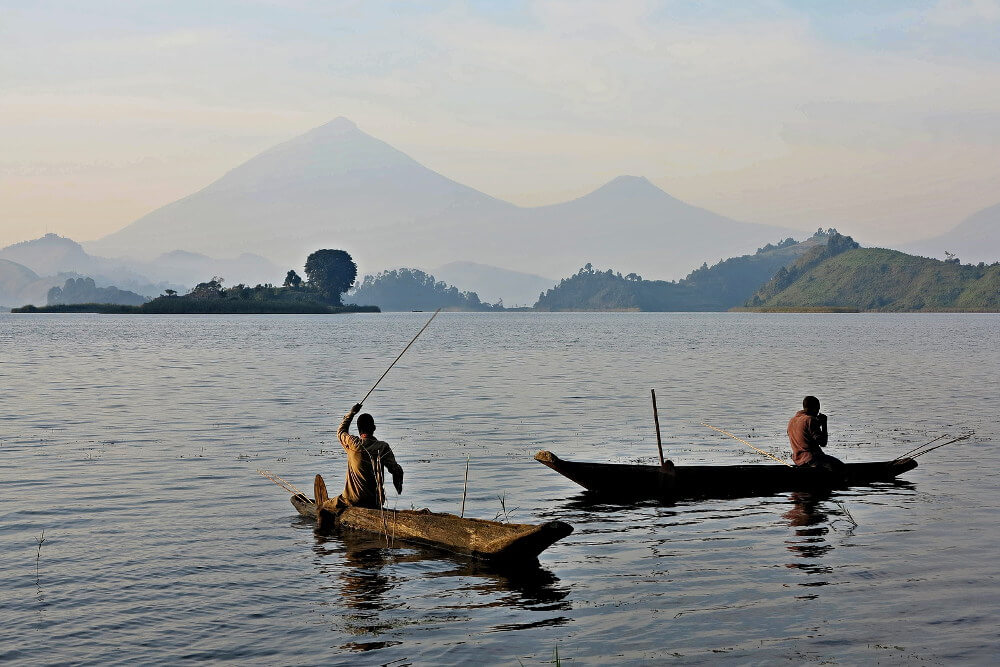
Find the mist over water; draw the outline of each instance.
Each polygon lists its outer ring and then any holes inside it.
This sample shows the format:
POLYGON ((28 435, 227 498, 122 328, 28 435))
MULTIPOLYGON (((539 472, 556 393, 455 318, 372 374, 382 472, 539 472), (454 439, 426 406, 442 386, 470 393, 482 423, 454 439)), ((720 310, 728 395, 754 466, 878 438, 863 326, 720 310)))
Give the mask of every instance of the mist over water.
POLYGON ((502 571, 433 550, 386 544, 379 536, 316 535, 280 490, 255 472, 267 467, 310 493, 313 474, 323 473, 333 493, 343 484, 344 457, 334 433, 340 418, 366 391, 425 321, 427 313, 328 316, 0 316, 0 626, 0 662, 173 664, 186 659, 253 664, 538 664, 558 657, 580 664, 664 662, 992 662, 1000 649, 996 481, 1000 316, 959 314, 830 314, 516 313, 440 315, 365 404, 406 472, 404 495, 389 497, 390 506, 458 512, 467 457, 471 474, 465 515, 491 519, 504 509, 516 523, 565 519, 577 530, 542 554, 538 566, 502 571), (590 504, 573 483, 530 459, 541 448, 577 460, 653 462, 657 456, 648 389, 656 388, 666 454, 678 464, 763 462, 763 458, 700 425, 703 420, 786 457, 785 425, 806 393, 818 395, 830 420, 831 453, 849 462, 889 459, 944 433, 977 432, 971 440, 930 453, 900 482, 817 495, 784 493, 769 497, 623 506, 590 504))

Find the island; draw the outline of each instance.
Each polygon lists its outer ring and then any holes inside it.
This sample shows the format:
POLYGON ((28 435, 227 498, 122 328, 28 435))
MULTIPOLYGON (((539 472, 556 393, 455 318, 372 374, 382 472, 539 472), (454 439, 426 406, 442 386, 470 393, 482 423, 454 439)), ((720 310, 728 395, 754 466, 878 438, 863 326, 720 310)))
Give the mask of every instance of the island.
POLYGON ((31 305, 10 309, 14 313, 98 313, 121 314, 329 314, 371 312, 381 312, 379 306, 369 305, 344 304, 341 297, 353 284, 357 276, 357 267, 350 255, 344 250, 321 249, 308 256, 305 266, 307 280, 303 280, 294 270, 289 270, 282 286, 259 284, 253 287, 241 284, 223 288, 223 278, 217 276, 198 284, 186 294, 180 295, 174 290, 168 289, 161 296, 137 305, 114 303, 51 303, 41 308, 31 305))

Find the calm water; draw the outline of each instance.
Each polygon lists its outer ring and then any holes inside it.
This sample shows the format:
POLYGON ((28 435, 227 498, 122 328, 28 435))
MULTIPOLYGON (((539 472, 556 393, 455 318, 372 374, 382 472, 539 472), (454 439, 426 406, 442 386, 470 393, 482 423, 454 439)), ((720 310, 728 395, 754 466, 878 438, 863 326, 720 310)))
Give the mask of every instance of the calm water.
POLYGON ((577 531, 542 554, 539 565, 503 573, 427 549, 387 548, 383 539, 318 535, 294 513, 286 493, 254 472, 268 467, 306 490, 320 471, 334 490, 342 482, 344 458, 333 433, 340 417, 368 388, 421 325, 426 313, 345 316, 217 317, 0 316, 0 663, 173 664, 187 660, 261 664, 543 664, 558 655, 569 664, 646 663, 992 663, 1000 656, 997 461, 1000 405, 1000 317, 993 315, 442 314, 366 403, 407 473, 404 494, 389 503, 458 512, 467 457, 471 461, 467 515, 493 519, 504 507, 512 521, 567 520, 577 531), (929 453, 903 482, 816 496, 789 493, 761 498, 622 507, 589 504, 573 484, 530 458, 540 448, 583 461, 653 461, 656 453, 648 389, 656 388, 666 451, 679 464, 760 461, 699 423, 706 420, 778 453, 787 449, 783 427, 805 393, 816 393, 830 419, 832 453, 848 461, 888 459, 945 432, 977 431, 973 440, 929 453))

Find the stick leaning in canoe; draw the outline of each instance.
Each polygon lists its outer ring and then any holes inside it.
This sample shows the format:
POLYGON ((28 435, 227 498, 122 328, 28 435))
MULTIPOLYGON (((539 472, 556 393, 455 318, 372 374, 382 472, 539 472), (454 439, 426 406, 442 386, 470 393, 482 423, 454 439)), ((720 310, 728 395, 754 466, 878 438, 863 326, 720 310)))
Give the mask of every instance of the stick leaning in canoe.
POLYGON ((314 496, 321 501, 317 512, 317 503, 301 493, 291 496, 291 503, 302 516, 317 519, 317 528, 323 530, 346 529, 391 536, 391 540, 429 546, 491 562, 504 562, 536 559, 540 553, 557 541, 573 532, 572 526, 562 521, 551 521, 540 524, 518 524, 459 517, 453 514, 408 510, 376 509, 357 507, 337 507, 335 499, 329 498, 323 478, 317 474, 314 486, 314 496))

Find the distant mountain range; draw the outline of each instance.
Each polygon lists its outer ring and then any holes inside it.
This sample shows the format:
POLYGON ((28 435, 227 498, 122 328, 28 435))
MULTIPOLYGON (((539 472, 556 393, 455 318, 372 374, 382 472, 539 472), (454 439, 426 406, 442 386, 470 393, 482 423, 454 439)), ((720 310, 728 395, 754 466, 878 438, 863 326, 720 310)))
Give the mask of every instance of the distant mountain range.
POLYGON ((900 249, 909 253, 941 259, 946 259, 946 251, 951 253, 967 264, 981 262, 990 263, 1000 260, 1000 203, 971 215, 955 227, 944 234, 923 241, 901 245, 900 249))
POLYGON ((183 251, 171 251, 148 261, 103 258, 87 253, 81 245, 71 239, 51 234, 39 238, 11 245, 0 250, 0 305, 46 305, 47 290, 55 285, 61 287, 68 278, 91 277, 100 288, 113 286, 149 297, 155 297, 167 289, 180 290, 216 276, 222 276, 231 284, 281 283, 287 270, 278 267, 262 257, 248 254, 229 259, 220 259, 183 251))
POLYGON ((153 259, 165 250, 177 248, 213 256, 252 253, 292 266, 317 248, 345 248, 365 271, 396 266, 440 266, 459 261, 473 262, 535 275, 566 275, 587 261, 622 266, 656 277, 682 276, 700 263, 746 252, 795 232, 786 229, 736 221, 675 199, 642 177, 622 176, 580 199, 549 206, 525 208, 494 198, 436 173, 382 141, 365 134, 346 118, 340 118, 261 153, 197 192, 154 211, 117 232, 86 245, 88 251, 102 256, 153 259))
MULTIPOLYGON (((655 279, 689 277, 684 299, 700 294, 690 306, 720 307, 748 285, 737 285, 729 296, 710 296, 704 285, 722 272, 699 275, 700 291, 691 289, 695 266, 731 257, 727 270, 763 271, 777 256, 745 258, 754 248, 802 233, 782 228, 736 221, 676 199, 640 176, 621 176, 581 198, 550 206, 520 207, 485 194, 432 171, 386 143, 362 132, 350 120, 340 118, 259 154, 201 190, 154 211, 117 232, 84 245, 52 234, 0 250, 0 258, 31 270, 34 279, 7 265, 0 274, 8 288, 0 299, 33 299, 69 277, 90 276, 98 287, 113 286, 154 297, 165 288, 181 289, 220 275, 230 284, 280 283, 289 267, 299 270, 308 254, 323 247, 348 250, 364 273, 397 267, 424 267, 441 280, 474 292, 488 303, 502 299, 506 305, 530 305, 556 282, 547 276, 568 276, 586 263, 617 267, 655 279)), ((947 250, 966 262, 995 261, 1000 253, 1000 204, 974 214, 943 236, 902 247, 907 251, 945 259, 947 250)))
POLYGON ((19 306, 28 304, 45 305, 48 291, 52 287, 63 284, 64 279, 55 277, 42 278, 29 268, 15 262, 0 258, 0 306, 9 307, 19 306))

